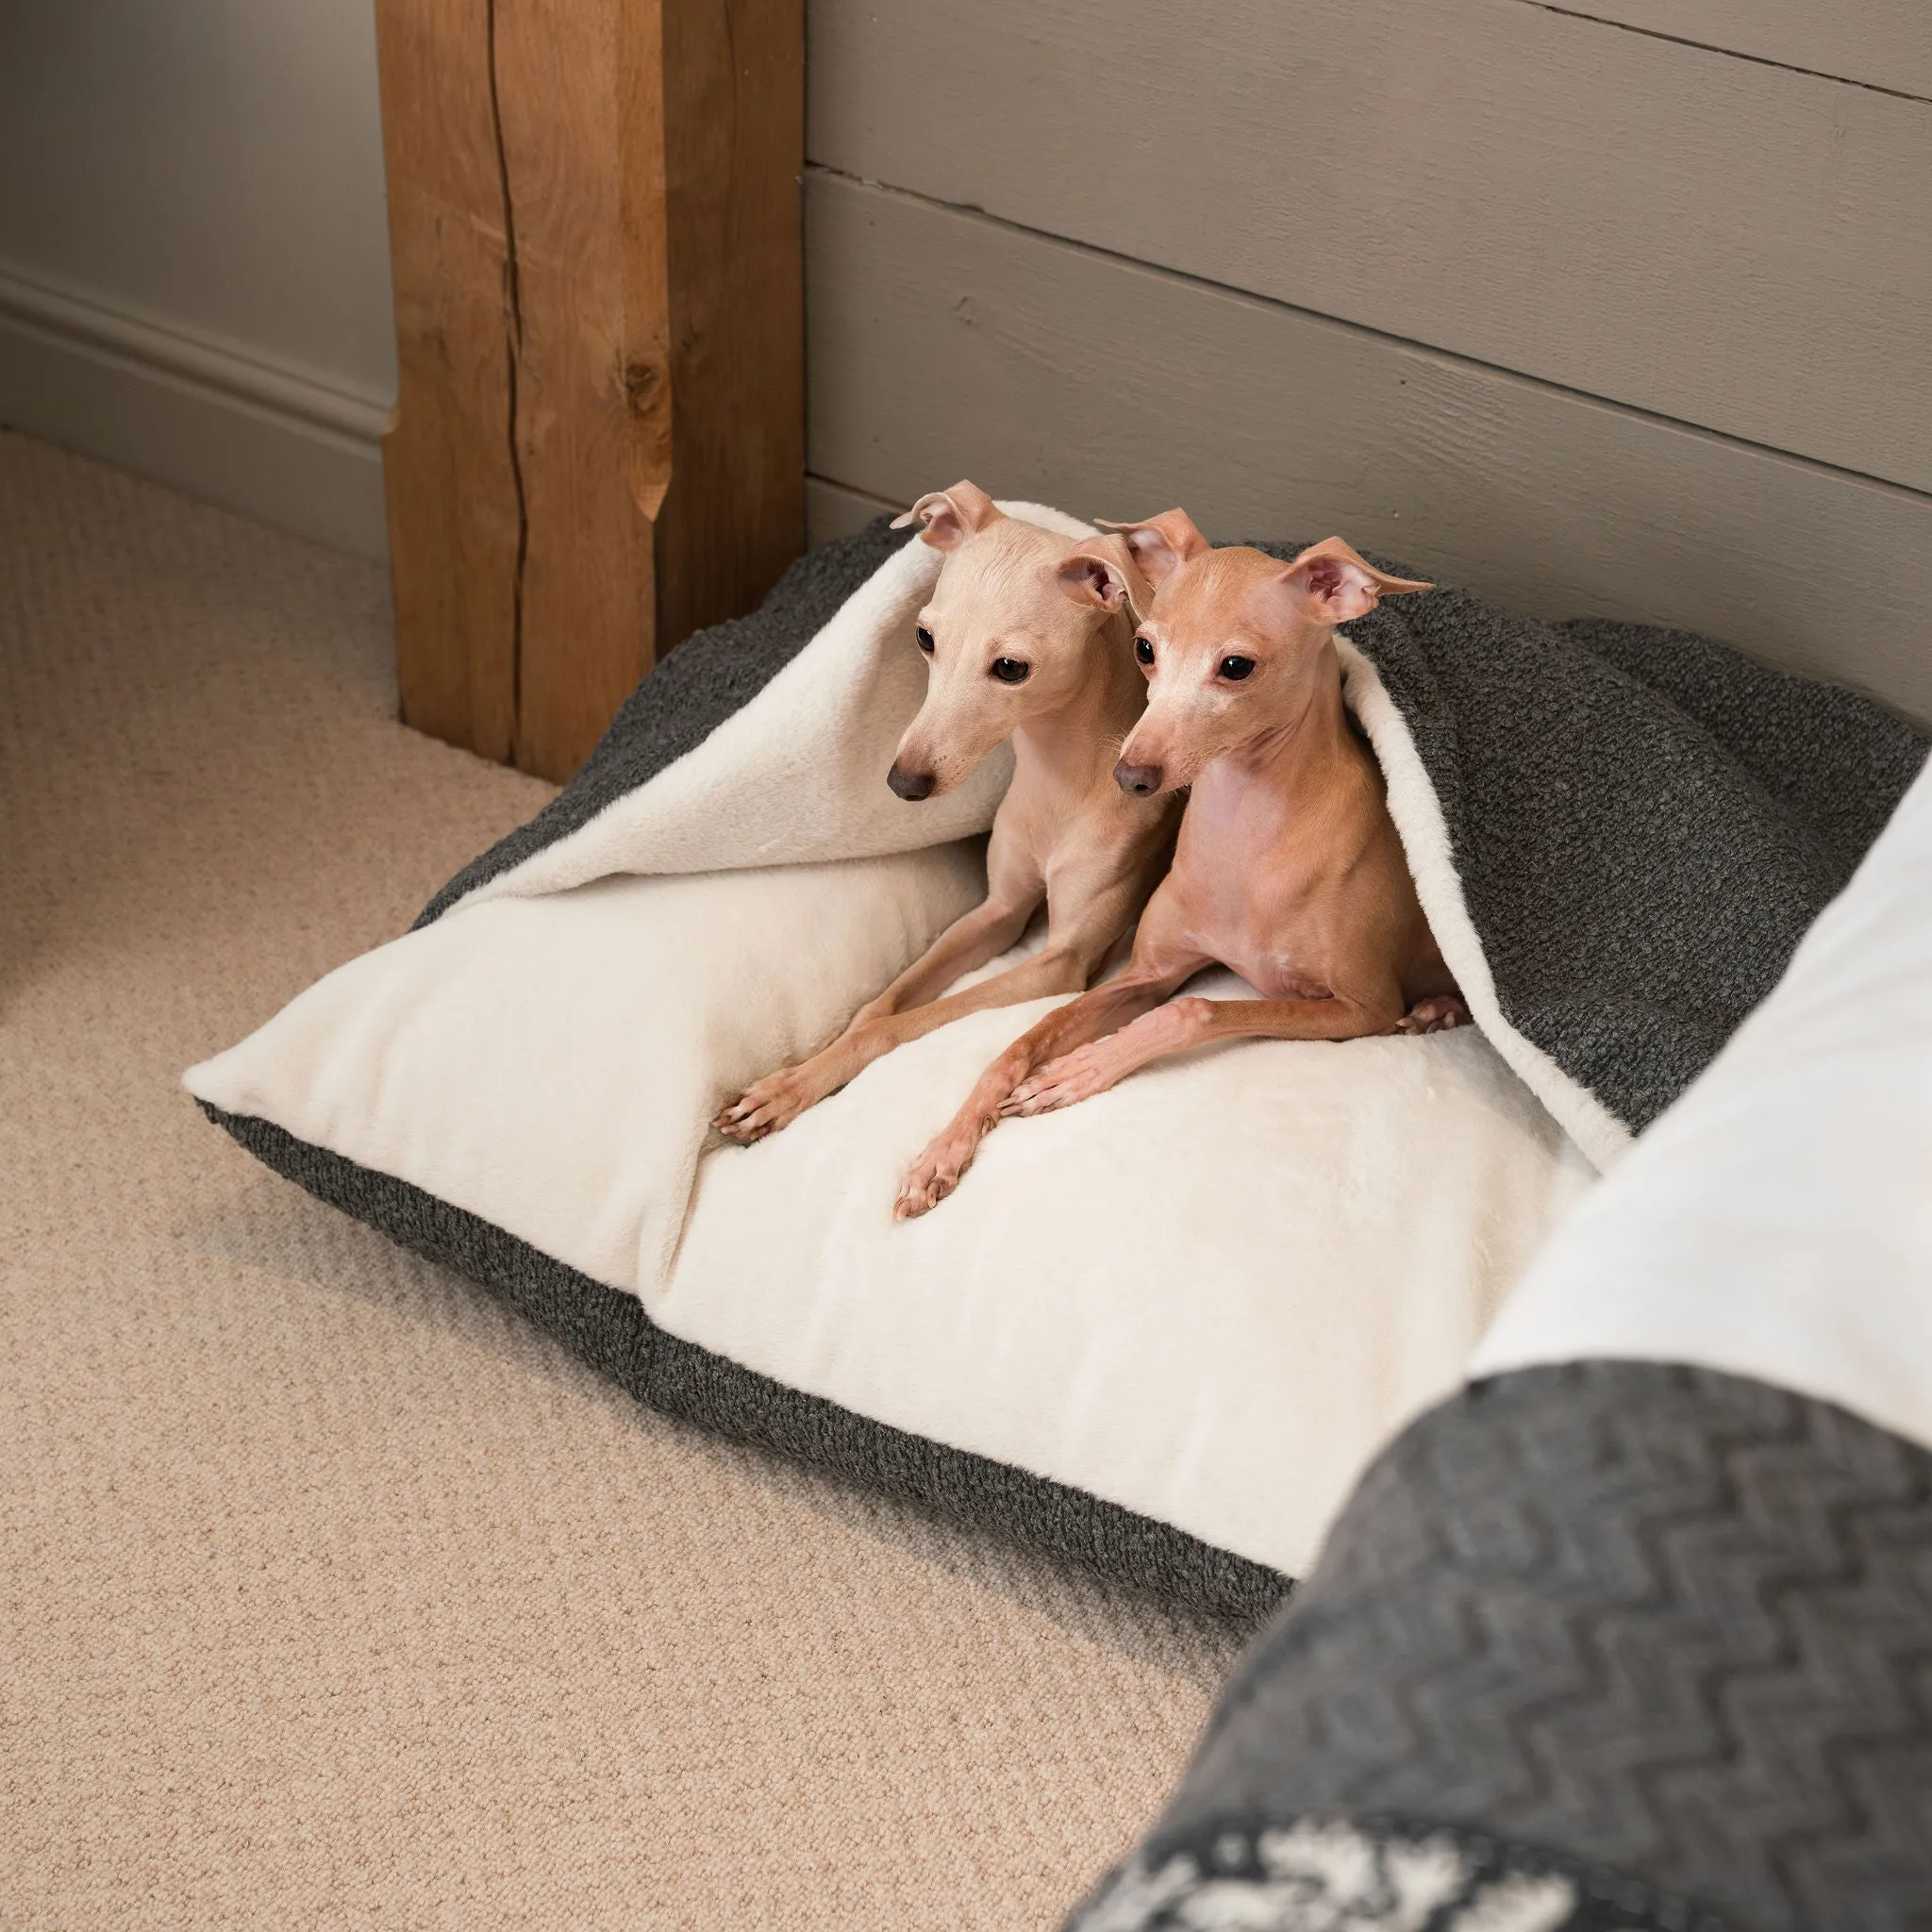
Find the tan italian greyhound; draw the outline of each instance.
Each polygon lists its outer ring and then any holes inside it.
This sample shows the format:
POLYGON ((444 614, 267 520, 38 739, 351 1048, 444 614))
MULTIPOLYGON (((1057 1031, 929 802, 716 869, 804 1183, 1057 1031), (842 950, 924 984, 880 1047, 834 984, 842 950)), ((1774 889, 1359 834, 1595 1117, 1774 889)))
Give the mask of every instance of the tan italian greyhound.
MULTIPOLYGON (((895 1211, 900 1220, 924 1214, 955 1189, 982 1140, 1002 1116, 1041 1114, 1095 1095, 1155 1058, 1211 1042, 1248 1037, 1331 1041, 1454 1026, 1469 1017, 1424 916, 1387 804, 1380 767, 1345 709, 1335 628, 1372 610, 1381 595, 1432 588, 1377 572, 1339 538, 1314 545, 1288 564, 1249 547, 1212 548, 1182 510, 1121 529, 1132 559, 1117 589, 1141 615, 1131 647, 1149 686, 1146 711, 1125 742, 1113 776, 1126 794, 1157 798, 1191 786, 1172 869, 1144 911, 1125 972, 1049 1015, 991 1063, 959 1113, 909 1169, 895 1211), (1264 996, 1248 1001, 1171 997, 1190 977, 1216 963, 1229 967, 1264 996)), ((1115 572, 1114 554, 1089 544, 1074 555, 1115 572)))
POLYGON ((1124 589, 1132 561, 1121 537, 1074 541, 1003 512, 973 483, 923 497, 894 526, 924 522, 924 541, 945 556, 931 599, 918 614, 915 641, 929 662, 927 696, 900 742, 886 783, 908 802, 937 796, 959 785, 1001 741, 1014 741, 1015 774, 994 819, 987 855, 989 896, 947 930, 917 962, 857 1014, 839 1039, 806 1061, 760 1079, 713 1123, 724 1135, 747 1144, 780 1128, 889 1051, 968 1013, 1086 988, 1141 911, 1171 853, 1177 811, 1170 796, 1124 791, 1110 775, 1146 700, 1130 647, 1133 622, 1124 589), (1014 945, 1043 900, 1047 908, 1045 945, 1031 958, 969 990, 941 998, 946 987, 1014 945))

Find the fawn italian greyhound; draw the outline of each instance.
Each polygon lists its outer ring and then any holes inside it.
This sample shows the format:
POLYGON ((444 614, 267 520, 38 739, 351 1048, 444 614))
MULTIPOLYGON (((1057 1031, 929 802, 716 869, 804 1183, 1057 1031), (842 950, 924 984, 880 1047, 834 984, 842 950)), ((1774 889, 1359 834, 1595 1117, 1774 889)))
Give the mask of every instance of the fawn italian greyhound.
POLYGON ((1251 547, 1212 548, 1182 510, 1123 526, 1129 564, 1091 543, 1074 555, 1108 572, 1109 586, 1142 615, 1131 646, 1148 686, 1147 708, 1124 744, 1113 775, 1124 793, 1152 799, 1191 787, 1172 869, 1146 907, 1125 972, 1049 1015, 991 1063, 958 1114, 909 1169, 894 1212, 900 1220, 924 1214, 954 1190, 983 1138, 1003 1116, 1041 1114, 1096 1095, 1155 1058, 1215 1041, 1249 1037, 1331 1041, 1454 1026, 1469 1017, 1423 913, 1387 804, 1380 767, 1345 709, 1335 628, 1372 610, 1381 596, 1431 589, 1375 570, 1341 539, 1324 540, 1286 564, 1251 547), (1190 977, 1216 963, 1231 968, 1263 996, 1250 1001, 1171 997, 1190 977))
POLYGON ((1123 791, 1109 775, 1146 700, 1129 646, 1133 625, 1124 589, 1132 562, 1121 537, 1074 541, 1003 512, 973 483, 924 495, 894 526, 923 522, 923 540, 945 556, 932 598, 918 614, 915 641, 929 662, 926 698, 900 741, 886 781, 900 798, 916 802, 951 791, 1008 737, 1015 743, 1015 774, 991 827, 987 900, 950 927, 918 961, 855 1016, 843 1033, 819 1054, 758 1081, 713 1123, 726 1137, 746 1144, 779 1129, 887 1052, 968 1013, 1086 988, 1139 915, 1171 854, 1176 810, 1170 797, 1123 791), (1031 958, 968 990, 941 998, 946 987, 1009 948, 1044 899, 1049 916, 1044 946, 1031 958))

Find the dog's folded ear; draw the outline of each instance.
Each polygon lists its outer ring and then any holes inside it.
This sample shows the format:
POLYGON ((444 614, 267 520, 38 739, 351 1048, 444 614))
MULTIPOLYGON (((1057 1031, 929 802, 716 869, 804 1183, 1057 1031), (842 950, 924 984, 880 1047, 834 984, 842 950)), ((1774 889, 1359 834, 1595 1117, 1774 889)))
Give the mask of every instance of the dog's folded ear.
POLYGON ((924 524, 921 541, 941 551, 950 551, 1004 515, 988 494, 972 482, 963 479, 947 491, 929 492, 922 497, 906 512, 893 520, 891 528, 902 528, 919 520, 924 524))
POLYGON ((1111 535, 1090 539, 1075 547, 1057 568, 1056 578, 1066 594, 1077 602, 1089 603, 1111 613, 1125 608, 1138 618, 1151 603, 1152 590, 1123 537, 1111 535))
POLYGON ((1308 547, 1282 571, 1278 582, 1313 615, 1329 624, 1343 624, 1365 615, 1375 608, 1382 595, 1418 592, 1435 588, 1430 582, 1402 579, 1369 565, 1343 539, 1334 537, 1308 547))
POLYGON ((1118 523, 1102 519, 1096 520, 1104 529, 1119 532, 1149 583, 1157 587, 1180 564, 1208 552, 1212 546, 1183 509, 1176 508, 1138 523, 1118 523))

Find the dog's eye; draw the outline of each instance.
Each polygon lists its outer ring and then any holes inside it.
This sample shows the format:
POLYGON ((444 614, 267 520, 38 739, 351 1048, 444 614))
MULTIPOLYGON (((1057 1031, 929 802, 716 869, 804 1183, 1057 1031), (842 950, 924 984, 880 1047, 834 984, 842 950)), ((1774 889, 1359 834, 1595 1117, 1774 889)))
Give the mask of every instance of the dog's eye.
POLYGON ((935 642, 932 633, 925 626, 917 626, 915 633, 918 648, 926 655, 932 655, 935 648, 935 642))
POLYGON ((997 680, 1009 685, 1017 685, 1024 681, 1030 674, 1030 665, 1021 660, 1003 657, 993 660, 990 668, 991 674, 997 680))
POLYGON ((1219 665, 1219 675, 1227 681, 1236 682, 1246 679, 1256 667, 1256 660, 1242 656, 1230 656, 1224 658, 1219 665))
POLYGON ((1136 658, 1142 666, 1152 666, 1155 661, 1155 648, 1152 641, 1144 636, 1136 637, 1134 644, 1136 658))

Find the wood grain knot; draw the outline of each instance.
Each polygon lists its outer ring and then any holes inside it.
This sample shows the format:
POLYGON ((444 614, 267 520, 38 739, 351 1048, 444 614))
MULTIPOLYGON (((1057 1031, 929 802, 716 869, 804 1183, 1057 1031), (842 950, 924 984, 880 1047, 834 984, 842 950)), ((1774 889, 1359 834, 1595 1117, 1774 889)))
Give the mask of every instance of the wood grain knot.
POLYGON ((629 361, 623 366, 622 378, 626 406, 632 415, 644 416, 653 410, 663 386, 664 372, 658 364, 646 361, 629 361))

